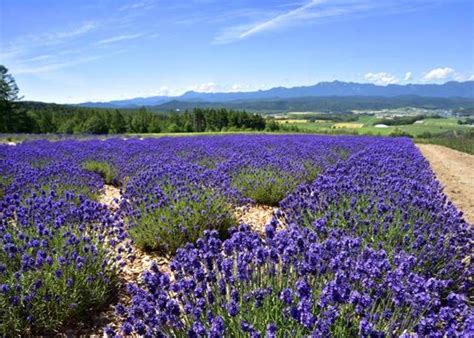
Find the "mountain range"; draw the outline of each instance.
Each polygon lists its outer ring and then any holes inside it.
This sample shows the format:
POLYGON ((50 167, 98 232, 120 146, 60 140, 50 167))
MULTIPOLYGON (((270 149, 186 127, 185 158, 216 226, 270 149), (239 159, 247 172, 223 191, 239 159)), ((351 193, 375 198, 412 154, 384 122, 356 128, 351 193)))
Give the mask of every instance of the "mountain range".
POLYGON ((284 87, 277 87, 269 89, 250 92, 228 92, 206 93, 189 91, 180 96, 160 96, 144 97, 104 102, 87 102, 79 104, 80 106, 91 107, 116 108, 134 108, 142 106, 169 106, 170 102, 181 102, 190 107, 195 103, 223 104, 235 101, 250 101, 287 100, 321 97, 362 97, 371 97, 392 98, 402 96, 411 96, 437 98, 455 98, 474 99, 474 81, 458 82, 452 81, 441 84, 410 84, 404 85, 392 84, 384 86, 366 83, 359 83, 334 81, 332 82, 323 82, 310 86, 304 86, 288 88, 284 87))

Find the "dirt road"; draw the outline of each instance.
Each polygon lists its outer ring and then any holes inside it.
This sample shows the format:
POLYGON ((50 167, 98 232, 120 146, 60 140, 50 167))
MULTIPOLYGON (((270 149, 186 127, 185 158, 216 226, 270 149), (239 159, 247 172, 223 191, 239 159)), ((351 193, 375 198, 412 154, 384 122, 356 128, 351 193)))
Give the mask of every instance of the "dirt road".
POLYGON ((470 224, 474 224, 474 155, 461 152, 440 145, 422 144, 417 144, 417 146, 428 161, 437 177, 444 187, 444 191, 449 198, 456 206, 456 207, 464 212, 466 219, 470 224))

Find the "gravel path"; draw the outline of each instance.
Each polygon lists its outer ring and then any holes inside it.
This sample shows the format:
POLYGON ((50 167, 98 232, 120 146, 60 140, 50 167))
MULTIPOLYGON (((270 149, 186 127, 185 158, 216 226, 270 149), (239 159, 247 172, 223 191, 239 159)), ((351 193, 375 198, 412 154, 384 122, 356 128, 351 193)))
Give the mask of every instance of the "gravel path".
POLYGON ((440 145, 422 144, 417 144, 417 146, 425 157, 429 162, 437 178, 444 187, 444 191, 457 208, 463 211, 466 219, 470 224, 474 224, 474 155, 461 152, 440 145))

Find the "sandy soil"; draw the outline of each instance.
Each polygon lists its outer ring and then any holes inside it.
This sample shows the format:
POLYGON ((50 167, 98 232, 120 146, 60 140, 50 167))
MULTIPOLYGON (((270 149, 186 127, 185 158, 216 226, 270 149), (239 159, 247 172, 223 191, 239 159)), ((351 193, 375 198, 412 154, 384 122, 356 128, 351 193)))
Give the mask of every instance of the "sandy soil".
POLYGON ((461 152, 440 145, 422 144, 417 144, 417 146, 425 157, 429 162, 437 178, 444 187, 444 191, 448 197, 454 204, 459 209, 464 212, 465 218, 470 224, 474 224, 474 155, 461 152))
MULTIPOLYGON (((135 257, 134 261, 126 260, 126 264, 119 274, 120 286, 117 295, 117 300, 110 305, 105 309, 94 314, 92 320, 93 326, 79 331, 77 329, 65 333, 70 334, 86 333, 89 336, 97 337, 101 336, 103 327, 108 325, 117 330, 121 324, 120 319, 115 316, 114 307, 117 302, 124 304, 129 304, 130 299, 125 290, 126 283, 134 283, 138 282, 142 273, 149 268, 152 262, 158 264, 161 270, 170 274, 169 264, 171 257, 162 257, 156 254, 148 254, 134 247, 133 254, 135 257)), ((261 205, 249 205, 236 208, 235 215, 239 222, 247 224, 256 231, 263 237, 266 224, 270 222, 274 213, 278 209, 269 206, 261 205)), ((120 189, 105 184, 99 202, 106 205, 113 212, 118 211, 121 194, 120 189)))
POLYGON ((121 197, 120 189, 110 185, 104 185, 104 188, 99 200, 100 203, 107 205, 107 207, 113 211, 117 210, 119 206, 119 202, 121 197))
POLYGON ((268 205, 256 205, 248 205, 241 207, 236 208, 235 215, 239 223, 243 223, 248 225, 262 237, 264 236, 265 232, 265 226, 271 221, 273 214, 279 209, 269 206, 268 205))

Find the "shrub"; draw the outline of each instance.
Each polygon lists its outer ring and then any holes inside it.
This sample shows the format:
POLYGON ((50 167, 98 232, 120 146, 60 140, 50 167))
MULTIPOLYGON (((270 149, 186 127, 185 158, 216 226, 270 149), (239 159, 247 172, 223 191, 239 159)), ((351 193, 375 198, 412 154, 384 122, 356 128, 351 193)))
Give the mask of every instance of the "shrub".
POLYGON ((237 224, 233 216, 231 207, 225 198, 215 195, 214 191, 205 189, 181 196, 176 198, 172 196, 175 186, 162 187, 165 196, 162 201, 150 199, 150 203, 156 203, 162 205, 154 209, 141 204, 139 218, 132 221, 133 225, 129 228, 129 234, 139 248, 146 250, 156 250, 165 254, 174 254, 179 247, 189 242, 193 243, 202 235, 206 229, 216 229, 222 237, 226 235, 228 228, 237 224))
POLYGON ((284 171, 280 171, 275 168, 269 167, 244 167, 234 176, 232 184, 237 189, 245 196, 252 199, 255 203, 273 206, 277 206, 280 201, 300 183, 297 177, 295 177, 292 173, 284 171))
POLYGON ((64 198, 67 193, 73 193, 76 199, 79 203, 79 195, 92 200, 98 200, 103 183, 100 177, 92 172, 82 170, 79 165, 66 162, 60 162, 58 163, 53 163, 37 168, 30 165, 20 165, 12 167, 12 171, 13 175, 7 175, 8 179, 4 185, 4 191, 5 195, 10 195, 19 194, 23 200, 34 194, 48 194, 53 193, 55 199, 64 198))
POLYGON ((102 161, 87 160, 82 165, 83 169, 94 172, 100 175, 103 179, 106 184, 111 184, 116 186, 120 185, 117 179, 115 170, 109 163, 102 161))
POLYGON ((310 185, 301 187, 285 198, 280 204, 282 216, 287 224, 293 223, 311 229, 321 226, 338 228, 348 234, 359 236, 364 243, 374 248, 383 247, 390 257, 398 252, 403 251, 418 257, 418 269, 427 275, 454 280, 453 290, 464 287, 460 280, 464 272, 463 267, 458 260, 469 247, 469 240, 472 236, 461 216, 452 204, 447 204, 439 184, 434 178, 428 163, 408 139, 395 140, 392 144, 382 139, 361 152, 351 157, 349 161, 340 163, 310 185))
MULTIPOLYGON (((9 208, 0 219, 0 335, 10 336, 36 334, 49 334, 65 326, 90 317, 90 312, 102 308, 111 298, 116 286, 116 274, 115 265, 110 261, 112 257, 103 240, 104 236, 109 229, 101 221, 105 215, 99 204, 85 200, 78 207, 72 201, 74 196, 70 195, 66 200, 57 200, 51 196, 44 196, 31 197, 24 205, 20 199, 8 198, 9 208)), ((0 209, 4 206, 0 203, 0 209)))
MULTIPOLYGON (((126 336, 134 333, 147 336, 202 336, 219 337, 223 336, 280 337, 292 336, 339 337, 401 335, 409 332, 424 336, 449 330, 468 333, 467 319, 471 312, 466 299, 452 292, 440 312, 438 307, 449 282, 421 276, 412 270, 417 258, 401 253, 396 255, 392 263, 383 249, 375 250, 361 245, 360 239, 341 235, 338 231, 328 228, 319 230, 329 233, 328 239, 320 241, 317 233, 294 225, 277 233, 272 225, 266 227, 266 241, 262 240, 245 225, 223 243, 210 231, 194 245, 189 245, 179 251, 171 266, 173 278, 159 271, 156 266, 143 274, 143 283, 128 287, 133 300, 127 309, 121 304, 116 311, 124 320, 121 330, 126 336)), ((108 335, 115 334, 109 328, 108 335)))
MULTIPOLYGON (((177 248, 189 242, 195 242, 208 229, 215 229, 223 236, 227 235, 228 228, 236 224, 233 214, 230 201, 231 192, 227 195, 216 186, 208 186, 197 171, 200 167, 194 165, 193 169, 187 168, 168 168, 163 171, 159 169, 144 172, 130 180, 125 193, 122 206, 127 218, 130 235, 138 247, 145 250, 156 250, 165 254, 174 254, 177 248)), ((210 184, 219 180, 210 178, 210 184)))
POLYGON ((395 128, 389 135, 389 136, 394 137, 405 137, 414 138, 412 137, 414 136, 409 133, 398 128, 395 128))

